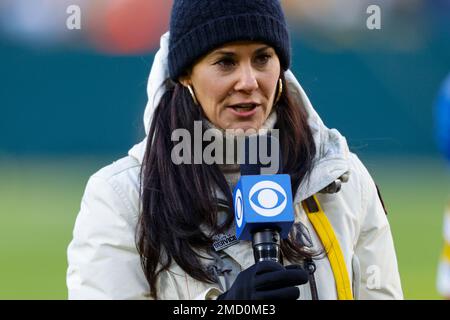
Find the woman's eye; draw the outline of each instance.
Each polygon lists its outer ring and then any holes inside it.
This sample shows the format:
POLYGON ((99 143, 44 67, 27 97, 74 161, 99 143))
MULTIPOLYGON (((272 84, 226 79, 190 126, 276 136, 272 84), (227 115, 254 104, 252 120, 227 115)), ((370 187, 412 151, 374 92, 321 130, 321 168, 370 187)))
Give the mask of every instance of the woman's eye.
POLYGON ((262 55, 257 57, 257 59, 256 59, 258 64, 262 64, 263 65, 269 62, 269 60, 271 57, 271 55, 265 54, 267 55, 262 55))
POLYGON ((235 63, 234 60, 230 59, 221 59, 223 60, 219 60, 216 64, 222 67, 227 68, 232 67, 234 64, 235 63))

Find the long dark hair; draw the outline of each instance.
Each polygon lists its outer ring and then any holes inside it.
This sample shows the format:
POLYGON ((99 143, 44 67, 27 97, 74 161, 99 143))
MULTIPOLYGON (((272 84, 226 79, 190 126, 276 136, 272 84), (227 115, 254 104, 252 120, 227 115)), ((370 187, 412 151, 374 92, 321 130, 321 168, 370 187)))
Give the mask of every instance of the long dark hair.
MULTIPOLYGON (((157 299, 157 277, 162 271, 167 270, 174 260, 188 275, 197 280, 211 283, 215 280, 202 264, 200 252, 207 252, 211 249, 213 236, 224 232, 232 226, 234 218, 232 209, 229 210, 226 220, 222 223, 218 223, 219 202, 215 197, 217 188, 226 196, 228 208, 233 208, 231 191, 222 172, 217 165, 197 164, 174 164, 171 159, 171 152, 176 143, 171 140, 172 132, 176 129, 185 128, 194 137, 194 121, 201 121, 204 116, 200 107, 195 105, 187 89, 177 82, 163 96, 155 111, 149 132, 146 151, 141 169, 141 210, 136 239, 143 269, 150 287, 150 296, 157 299), (209 230, 213 230, 213 234, 205 234, 198 226, 203 225, 209 230)), ((284 90, 279 102, 275 107, 277 114, 277 121, 275 128, 280 129, 280 141, 284 172, 290 173, 293 193, 311 171, 316 150, 311 131, 307 123, 307 116, 304 107, 296 104, 290 96, 288 90, 284 90)), ((281 242, 282 255, 291 262, 298 261, 311 255, 299 242, 294 240, 292 234, 290 238, 281 242)), ((284 75, 281 79, 285 85, 284 75)))

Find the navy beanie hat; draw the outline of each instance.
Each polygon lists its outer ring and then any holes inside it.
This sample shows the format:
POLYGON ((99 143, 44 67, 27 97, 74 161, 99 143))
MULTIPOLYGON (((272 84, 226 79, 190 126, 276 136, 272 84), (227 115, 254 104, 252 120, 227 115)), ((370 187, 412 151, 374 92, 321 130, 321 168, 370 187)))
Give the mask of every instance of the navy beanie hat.
POLYGON ((198 59, 212 50, 229 42, 245 40, 252 41, 261 41, 272 46, 278 54, 283 71, 289 69, 290 63, 290 41, 285 17, 279 0, 174 0, 171 15, 168 65, 171 79, 175 81, 198 59))

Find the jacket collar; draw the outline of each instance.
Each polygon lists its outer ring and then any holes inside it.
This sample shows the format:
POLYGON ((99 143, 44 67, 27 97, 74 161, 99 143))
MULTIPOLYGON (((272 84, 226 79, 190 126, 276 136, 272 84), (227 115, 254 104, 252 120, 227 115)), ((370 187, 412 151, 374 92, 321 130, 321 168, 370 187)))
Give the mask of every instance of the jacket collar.
MULTIPOLYGON (((326 187, 348 171, 348 164, 349 150, 346 140, 337 130, 327 128, 324 124, 315 110, 306 94, 296 78, 289 69, 285 74, 288 90, 290 90, 291 95, 297 102, 297 104, 304 107, 308 116, 308 123, 312 131, 317 151, 313 169, 307 182, 302 184, 296 192, 294 196, 294 203, 297 203, 311 196, 326 187)), ((146 135, 148 133, 154 112, 162 97, 171 84, 169 80, 168 57, 169 31, 161 37, 160 44, 160 48, 155 55, 148 82, 147 89, 148 100, 144 114, 144 123, 146 135)), ((129 150, 129 155, 135 158, 142 163, 145 152, 146 142, 146 138, 129 150)))

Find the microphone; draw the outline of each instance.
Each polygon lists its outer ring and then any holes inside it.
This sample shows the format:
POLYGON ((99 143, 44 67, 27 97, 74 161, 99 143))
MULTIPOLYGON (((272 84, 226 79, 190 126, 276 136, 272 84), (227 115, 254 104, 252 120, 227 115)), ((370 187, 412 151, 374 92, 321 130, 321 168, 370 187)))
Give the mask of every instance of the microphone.
POLYGON ((294 221, 294 212, 292 202, 291 180, 289 174, 282 174, 280 149, 278 139, 271 135, 246 137, 244 147, 244 163, 240 165, 241 177, 234 190, 233 197, 237 238, 241 240, 252 240, 255 262, 272 261, 282 263, 280 251, 280 240, 287 238, 294 221), (267 170, 267 164, 262 163, 261 150, 270 149, 270 163, 272 170, 267 170), (259 156, 255 157, 255 149, 259 156), (253 158, 253 163, 250 163, 250 158, 253 158))

